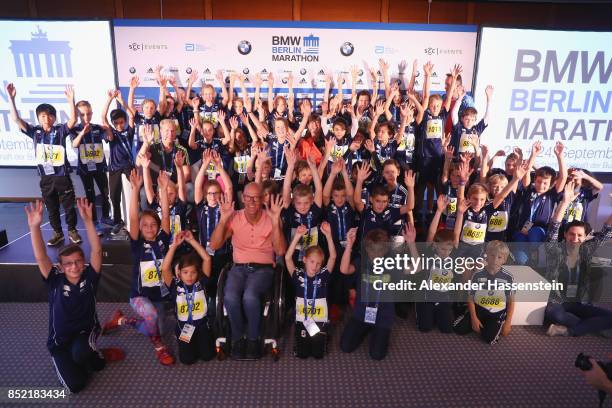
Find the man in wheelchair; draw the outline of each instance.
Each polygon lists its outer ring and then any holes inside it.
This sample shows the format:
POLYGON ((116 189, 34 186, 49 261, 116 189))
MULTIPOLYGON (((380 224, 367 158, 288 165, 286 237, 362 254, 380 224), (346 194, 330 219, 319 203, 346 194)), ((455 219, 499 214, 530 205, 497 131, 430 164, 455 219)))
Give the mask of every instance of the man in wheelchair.
POLYGON ((263 192, 259 183, 250 183, 245 188, 243 193, 244 209, 236 211, 231 197, 223 197, 221 201, 219 221, 210 239, 210 247, 214 250, 220 248, 230 237, 233 249, 233 265, 229 271, 224 290, 224 304, 229 317, 231 333, 231 349, 232 357, 238 359, 257 359, 261 357, 260 332, 262 296, 269 290, 273 283, 275 257, 285 255, 286 243, 282 230, 280 215, 283 204, 281 196, 272 197, 269 209, 264 209, 262 203, 263 192))

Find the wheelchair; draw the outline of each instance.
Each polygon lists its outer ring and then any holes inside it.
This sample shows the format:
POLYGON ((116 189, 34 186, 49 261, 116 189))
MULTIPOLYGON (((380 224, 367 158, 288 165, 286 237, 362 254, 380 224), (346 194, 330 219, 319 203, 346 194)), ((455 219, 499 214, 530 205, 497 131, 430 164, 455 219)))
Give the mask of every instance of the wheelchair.
MULTIPOLYGON (((262 298, 262 319, 260 331, 261 335, 261 346, 263 350, 262 355, 269 353, 276 362, 280 359, 279 341, 287 321, 286 317, 288 312, 287 296, 285 288, 288 281, 288 274, 282 265, 278 265, 274 268, 273 285, 262 298)), ((224 360, 231 352, 231 331, 230 322, 224 304, 224 292, 228 274, 233 265, 230 261, 221 271, 218 280, 216 300, 216 314, 213 327, 216 338, 215 344, 217 359, 224 360)))

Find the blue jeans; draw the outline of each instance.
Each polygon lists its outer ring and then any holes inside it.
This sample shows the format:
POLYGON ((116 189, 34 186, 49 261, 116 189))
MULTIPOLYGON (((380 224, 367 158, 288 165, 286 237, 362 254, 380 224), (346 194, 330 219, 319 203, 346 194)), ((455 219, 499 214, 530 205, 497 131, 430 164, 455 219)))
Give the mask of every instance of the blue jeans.
MULTIPOLYGON (((546 237, 546 232, 544 228, 535 226, 529 230, 527 236, 520 232, 516 232, 513 237, 514 242, 527 242, 531 243, 544 242, 546 237)), ((524 250, 516 250, 514 254, 516 262, 523 265, 527 264, 529 258, 529 254, 524 250)))
POLYGON ((256 269, 245 266, 234 266, 229 270, 224 292, 224 304, 229 317, 231 330, 231 336, 234 341, 239 339, 245 335, 245 324, 244 319, 246 314, 248 329, 247 335, 250 340, 257 340, 259 337, 260 326, 262 311, 261 306, 262 298, 268 289, 272 286, 274 270, 270 267, 256 269))
POLYGON ((592 305, 575 302, 567 302, 562 304, 554 303, 549 303, 546 308, 545 313, 545 318, 553 323, 562 325, 567 327, 570 335, 575 336, 579 336, 590 333, 595 333, 612 328, 612 311, 597 307, 592 305))

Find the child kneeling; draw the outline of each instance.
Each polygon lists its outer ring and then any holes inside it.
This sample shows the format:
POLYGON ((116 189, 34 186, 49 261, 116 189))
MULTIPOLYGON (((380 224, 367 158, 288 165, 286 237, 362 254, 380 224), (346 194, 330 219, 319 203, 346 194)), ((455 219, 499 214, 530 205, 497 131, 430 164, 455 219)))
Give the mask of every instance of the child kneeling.
POLYGON ((303 260, 304 268, 296 268, 293 259, 293 255, 299 242, 308 231, 307 227, 301 224, 298 228, 285 255, 287 269, 293 280, 296 296, 295 350, 294 352, 297 357, 304 358, 311 356, 321 359, 325 354, 327 339, 328 319, 327 294, 327 284, 335 263, 336 253, 330 226, 327 222, 323 222, 320 228, 326 239, 328 247, 329 255, 326 265, 322 267, 325 256, 322 248, 318 246, 311 246, 305 252, 303 260))
POLYGON ((211 273, 211 258, 202 245, 195 239, 189 230, 176 233, 163 262, 162 269, 164 284, 169 288, 171 296, 175 299, 177 324, 176 331, 179 359, 184 364, 191 364, 196 362, 198 358, 209 362, 214 356, 214 338, 210 326, 205 288, 211 273), (191 246, 195 252, 191 252, 184 255, 178 261, 177 276, 173 275, 172 261, 177 248, 184 242, 191 246))

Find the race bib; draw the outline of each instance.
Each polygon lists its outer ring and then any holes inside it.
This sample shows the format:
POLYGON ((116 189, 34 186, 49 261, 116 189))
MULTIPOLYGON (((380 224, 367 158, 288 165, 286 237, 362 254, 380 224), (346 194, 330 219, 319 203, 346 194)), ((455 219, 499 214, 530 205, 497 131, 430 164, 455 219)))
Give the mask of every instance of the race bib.
POLYGON ((331 155, 330 153, 329 161, 332 162, 336 160, 337 159, 342 158, 349 147, 347 145, 343 146, 340 146, 336 145, 332 150, 331 155))
POLYGON ((568 215, 567 220, 569 222, 575 221, 580 221, 582 220, 583 210, 583 206, 581 202, 576 202, 578 203, 573 203, 570 207, 568 211, 568 215))
POLYGON ((504 291, 477 291, 475 295, 474 303, 486 309, 492 313, 498 312, 506 308, 506 296, 504 291))
MULTIPOLYGON (((204 292, 203 290, 200 290, 195 293, 193 306, 192 313, 192 319, 193 321, 201 319, 205 317, 207 313, 207 304, 204 292)), ((187 299, 185 293, 179 293, 176 298, 176 307, 178 320, 182 322, 187 322, 189 315, 189 311, 187 299)))
POLYGON ((426 135, 427 139, 441 139, 442 137, 443 128, 443 124, 441 119, 431 119, 427 121, 426 128, 426 135))
MULTIPOLYGON (((307 316, 309 320, 311 319, 317 322, 322 322, 324 323, 328 321, 328 317, 327 304, 326 298, 316 298, 314 304, 314 311, 312 307, 313 303, 312 299, 307 299, 307 316)), ((304 303, 304 299, 300 297, 296 297, 296 321, 302 322, 305 320, 304 303)))
POLYGON ((202 121, 206 121, 211 122, 214 126, 216 128, 218 124, 218 112, 202 112, 201 110, 200 115, 200 119, 201 117, 202 121))
POLYGON ((171 215, 170 220, 171 224, 170 227, 174 234, 181 232, 181 218, 178 214, 173 217, 171 215))
POLYGON ((414 151, 415 135, 412 133, 404 133, 402 137, 398 146, 397 151, 414 151))
POLYGON ((211 162, 211 164, 210 162, 206 171, 208 176, 209 181, 210 180, 215 180, 217 175, 215 164, 211 162))
MULTIPOLYGON (((160 143, 161 139, 160 138, 160 133, 159 124, 152 124, 153 134, 154 136, 153 143, 160 143)), ((139 140, 142 141, 144 140, 145 128, 143 123, 139 127, 138 134, 139 140)))
POLYGON ((248 161, 250 157, 248 156, 237 156, 239 157, 234 157, 234 171, 235 171, 240 174, 246 174, 247 172, 247 167, 248 161))
POLYGON ((65 150, 63 146, 59 145, 37 144, 36 147, 36 155, 38 162, 38 164, 51 163, 51 165, 55 167, 59 166, 63 166, 65 162, 65 150))
POLYGON ((100 143, 88 144, 82 143, 79 147, 79 155, 81 163, 90 163, 90 162, 98 164, 103 162, 104 158, 103 145, 100 143))
MULTIPOLYGON (((302 239, 298 243, 296 249, 300 251, 305 250, 310 247, 318 244, 318 227, 314 227, 310 229, 309 234, 308 233, 302 236, 302 239)), ((291 232, 291 237, 295 236, 296 228, 293 228, 291 232)))
POLYGON ((448 215, 453 215, 456 213, 457 207, 457 197, 448 197, 448 203, 445 210, 445 213, 448 217, 448 215))
MULTIPOLYGON (((151 260, 152 261, 140 261, 140 273, 141 277, 142 287, 157 287, 161 286, 161 278, 158 274, 155 264, 155 261, 151 260)), ((159 273, 161 274, 161 261, 159 258, 157 261, 157 265, 159 269, 159 273)))
MULTIPOLYGON (((430 279, 432 283, 437 283, 445 285, 451 283, 453 278, 453 272, 448 270, 432 269, 430 273, 430 279)), ((446 292, 446 289, 441 289, 438 291, 446 292)))
POLYGON ((508 224, 508 215, 507 211, 495 211, 489 219, 488 226, 488 232, 501 232, 506 231, 508 224))
POLYGON ((462 241, 469 244, 476 244, 484 242, 486 229, 486 224, 477 223, 470 221, 466 221, 463 228, 462 235, 462 241))
POLYGON ((474 153, 475 153, 475 151, 474 147, 471 142, 470 144, 469 137, 470 135, 466 133, 462 133, 460 138, 459 147, 459 153, 469 152, 474 153))

